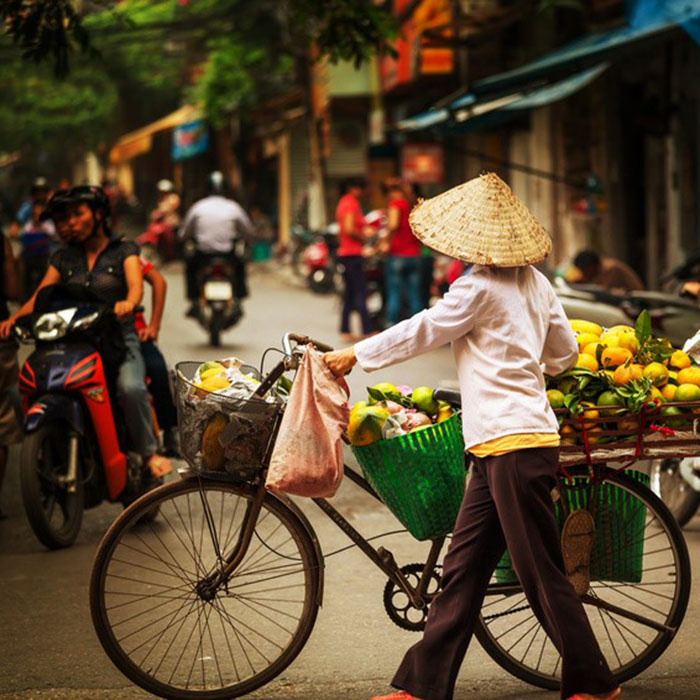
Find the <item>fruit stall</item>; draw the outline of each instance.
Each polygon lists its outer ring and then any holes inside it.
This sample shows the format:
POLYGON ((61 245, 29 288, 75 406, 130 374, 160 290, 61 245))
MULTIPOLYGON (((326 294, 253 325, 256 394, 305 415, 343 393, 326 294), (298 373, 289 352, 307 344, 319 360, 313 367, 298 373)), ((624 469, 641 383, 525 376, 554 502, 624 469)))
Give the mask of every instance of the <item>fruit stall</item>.
POLYGON ((700 418, 700 367, 694 358, 682 350, 673 347, 668 340, 653 336, 649 315, 643 311, 634 326, 616 326, 605 330, 595 323, 579 320, 570 321, 579 347, 578 360, 574 368, 555 377, 547 377, 547 397, 558 419, 562 441, 560 459, 563 464, 582 462, 626 462, 630 464, 639 459, 694 455, 700 453, 698 430, 700 418))

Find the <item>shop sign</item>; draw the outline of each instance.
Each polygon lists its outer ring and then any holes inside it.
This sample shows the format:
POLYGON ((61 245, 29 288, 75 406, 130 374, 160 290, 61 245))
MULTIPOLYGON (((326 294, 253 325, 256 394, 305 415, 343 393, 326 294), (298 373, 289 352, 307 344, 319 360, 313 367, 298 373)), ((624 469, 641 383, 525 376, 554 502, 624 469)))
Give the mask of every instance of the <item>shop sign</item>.
POLYGON ((402 151, 402 178, 408 182, 420 184, 432 184, 441 183, 444 178, 444 156, 443 147, 439 144, 404 144, 402 151))
POLYGON ((209 134, 204 120, 199 120, 178 126, 173 129, 173 134, 172 151, 171 156, 174 161, 183 160, 198 155, 207 151, 209 147, 209 134))

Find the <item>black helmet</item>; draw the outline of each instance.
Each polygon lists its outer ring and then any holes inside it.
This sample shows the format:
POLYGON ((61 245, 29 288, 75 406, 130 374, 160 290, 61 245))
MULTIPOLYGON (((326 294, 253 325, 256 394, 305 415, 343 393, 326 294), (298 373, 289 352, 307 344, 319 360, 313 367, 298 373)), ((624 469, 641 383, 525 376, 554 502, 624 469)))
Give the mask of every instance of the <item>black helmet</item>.
POLYGON ((68 196, 69 190, 65 189, 61 189, 56 191, 48 201, 40 217, 41 220, 54 219, 56 216, 65 211, 67 205, 74 201, 68 196))
POLYGON ((69 204, 84 203, 88 205, 95 215, 98 211, 102 213, 102 222, 106 232, 109 236, 110 230, 109 224, 111 215, 111 206, 108 198, 104 191, 101 187, 93 185, 79 185, 66 190, 60 190, 55 193, 49 201, 43 214, 43 218, 52 218, 58 213, 65 210, 69 204))

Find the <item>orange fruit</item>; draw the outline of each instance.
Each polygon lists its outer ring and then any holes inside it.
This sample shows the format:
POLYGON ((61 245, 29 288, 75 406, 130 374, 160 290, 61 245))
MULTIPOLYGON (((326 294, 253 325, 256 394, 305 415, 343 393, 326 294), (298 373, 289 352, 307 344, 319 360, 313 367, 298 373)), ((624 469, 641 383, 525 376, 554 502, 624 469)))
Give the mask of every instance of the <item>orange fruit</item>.
POLYGON ((597 341, 593 342, 587 344, 581 351, 582 353, 590 355, 597 359, 597 355, 598 347, 605 348, 606 346, 601 343, 597 341))
POLYGON ((579 346, 579 351, 583 352, 585 347, 589 344, 598 342, 599 338, 597 335, 590 333, 580 333, 576 336, 576 340, 579 346))
POLYGON ((563 425, 560 431, 561 439, 562 443, 569 444, 575 444, 576 440, 576 434, 574 428, 569 424, 563 425))
POLYGON ((604 368, 614 368, 625 364, 633 359, 633 354, 629 349, 620 347, 608 347, 602 352, 601 359, 601 363, 604 368))
POLYGON ((668 383, 663 388, 661 391, 663 397, 666 401, 670 402, 674 401, 674 399, 678 386, 674 384, 668 383))
POLYGON ((593 372, 597 372, 599 368, 599 365, 596 359, 590 355, 582 353, 579 353, 577 362, 576 367, 588 369, 593 372))
POLYGON ((602 327, 595 323, 584 320, 572 319, 570 322, 570 326, 575 333, 589 333, 600 336, 603 331, 602 327))
POLYGON ((635 334, 618 332, 617 337, 618 343, 618 347, 628 349, 633 355, 637 353, 639 349, 639 343, 635 334))
POLYGON ((626 417, 621 419, 617 422, 617 426, 619 430, 623 430, 631 432, 637 431, 639 427, 639 423, 637 419, 633 417, 626 417))
POLYGON ((603 431, 603 427, 597 426, 587 427, 587 431, 586 432, 589 444, 596 444, 600 438, 603 431))
POLYGON ((615 384, 620 385, 626 384, 630 381, 640 379, 643 375, 643 366, 638 364, 632 364, 628 365, 621 365, 613 372, 613 380, 615 384))
POLYGON ((690 367, 691 363, 690 357, 686 353, 681 350, 676 350, 669 359, 669 366, 673 367, 679 370, 682 370, 690 367))
POLYGON ((674 398, 674 401, 679 402, 693 402, 700 401, 700 388, 696 385, 688 383, 689 384, 682 384, 677 387, 674 398))
MULTIPOLYGON (((654 385, 658 387, 663 386, 668 382, 669 375, 668 370, 662 363, 656 362, 652 362, 643 369, 643 376, 652 380, 654 385)), ((700 375, 698 379, 700 380, 700 375)))
POLYGON ((679 385, 686 384, 693 384, 700 387, 700 367, 689 367, 679 371, 676 380, 679 385))
POLYGON ((606 330, 606 332, 621 333, 626 333, 630 334, 635 335, 635 330, 632 326, 622 325, 616 325, 606 330))

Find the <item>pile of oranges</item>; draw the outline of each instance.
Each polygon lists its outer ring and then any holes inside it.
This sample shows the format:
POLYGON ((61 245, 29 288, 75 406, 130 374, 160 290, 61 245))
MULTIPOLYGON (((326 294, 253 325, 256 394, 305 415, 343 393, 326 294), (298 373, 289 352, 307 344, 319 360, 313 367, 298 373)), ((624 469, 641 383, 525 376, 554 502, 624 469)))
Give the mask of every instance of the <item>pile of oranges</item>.
POLYGON ((597 324, 581 320, 571 320, 571 325, 579 345, 579 356, 576 366, 595 372, 603 372, 615 386, 622 386, 644 377, 652 381, 651 398, 658 398, 666 402, 685 402, 700 401, 700 367, 694 366, 690 357, 683 350, 675 349, 668 358, 661 361, 653 361, 643 364, 637 356, 640 347, 634 327, 619 325, 606 330, 597 324))
MULTIPOLYGON (((557 377, 548 378, 548 400, 554 409, 566 408, 587 425, 590 443, 595 443, 607 424, 609 428, 634 432, 639 426, 637 414, 643 406, 652 404, 659 421, 670 427, 682 428, 684 410, 678 404, 700 402, 700 368, 690 356, 681 350, 674 348, 665 340, 637 334, 636 328, 620 325, 607 329, 589 321, 570 320, 579 348, 577 366, 557 377)), ((581 437, 577 433, 579 422, 564 421, 561 412, 559 417, 563 442, 579 442, 581 437)), ((700 414, 700 408, 690 406, 685 409, 686 415, 689 409, 700 414)))

